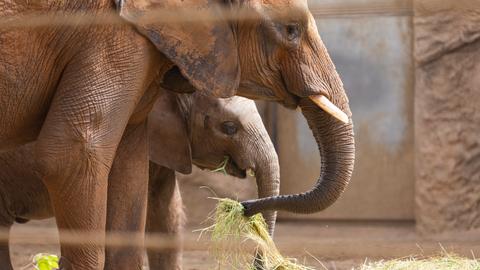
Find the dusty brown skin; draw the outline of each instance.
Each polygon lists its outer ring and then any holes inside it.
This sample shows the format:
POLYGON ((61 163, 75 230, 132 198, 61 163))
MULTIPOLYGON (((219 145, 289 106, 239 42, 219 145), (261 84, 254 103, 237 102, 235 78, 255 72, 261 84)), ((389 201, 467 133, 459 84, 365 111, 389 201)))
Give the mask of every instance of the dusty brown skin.
MULTIPOLYGON (((140 99, 157 76, 162 74, 173 65, 130 26, 105 26, 59 27, 49 28, 0 30, 0 150, 5 150, 35 140, 36 170, 48 189, 58 225, 61 230, 105 231, 107 217, 107 180, 113 164, 137 164, 115 171, 111 174, 134 175, 136 180, 114 177, 116 186, 125 186, 130 182, 134 182, 130 188, 123 190, 123 196, 127 198, 137 196, 137 200, 130 202, 136 206, 129 208, 125 214, 139 219, 122 230, 144 232, 147 199, 148 155, 146 144, 146 121, 148 104, 152 101, 147 98, 140 104, 140 99), (116 152, 131 152, 123 148, 132 142, 137 144, 131 155, 116 156, 116 152)), ((114 7, 112 1, 20 1, 2 0, 0 4, 0 16, 14 16, 34 9, 41 11, 75 11, 81 9, 87 12, 111 11, 114 7), (47 3, 54 3, 47 9, 47 3)), ((79 246, 61 246, 63 268, 86 269, 102 269, 105 261, 104 247, 86 244, 79 246)), ((131 257, 134 263, 128 265, 130 269, 140 269, 142 258, 139 249, 131 257)), ((112 212, 125 207, 118 201, 108 202, 112 212)), ((107 263, 106 268, 116 268, 114 263, 107 263)))
MULTIPOLYGON (((175 176, 175 170, 185 173, 190 173, 192 163, 202 168, 215 169, 228 156, 230 160, 226 168, 227 173, 242 178, 246 177, 246 169, 250 168, 255 171, 260 197, 279 195, 279 171, 278 158, 253 101, 239 97, 222 100, 197 94, 188 95, 174 94, 164 90, 154 106, 149 118, 149 149, 150 155, 147 218, 147 232, 156 233, 176 234, 180 232, 184 220, 182 208, 182 202, 175 176)), ((8 230, 15 221, 22 223, 32 219, 42 219, 54 216, 46 187, 34 172, 35 163, 32 158, 33 143, 17 149, 0 154, 0 196, 3 200, 0 209, 0 225, 8 230)), ((181 269, 181 255, 179 251, 160 252, 153 250, 148 250, 150 269, 181 269)), ((129 211, 122 210, 112 213, 108 207, 109 214, 119 220, 110 219, 106 226, 112 230, 116 230, 115 225, 125 221, 138 222, 138 218, 124 216, 129 211)), ((124 263, 130 263, 132 250, 124 249, 116 251, 109 249, 106 255, 115 254, 111 260, 125 260, 124 263)), ((131 179, 136 176, 121 174, 120 169, 117 176, 116 167, 135 166, 138 164, 115 163, 110 173, 109 181, 113 182, 113 177, 131 179)), ((122 160, 122 155, 135 155, 139 142, 129 141, 123 148, 129 151, 117 151, 117 159, 122 160)), ((0 260, 2 265, 9 265, 8 243, 0 247, 0 260)), ((134 203, 130 205, 136 198, 129 199, 113 197, 113 200, 122 201, 123 207, 135 207, 134 203)), ((271 232, 274 233, 275 213, 266 213, 271 232)), ((118 188, 121 194, 124 188, 115 185, 108 188, 118 188)), ((129 187, 138 182, 129 182, 129 187)), ((139 132, 132 128, 132 133, 139 132)), ((139 127, 140 132, 145 129, 139 127)))
MULTIPOLYGON (((244 203, 247 216, 261 211, 277 209, 305 213, 319 211, 331 205, 341 194, 349 180, 353 169, 354 147, 352 123, 342 124, 311 103, 309 96, 322 94, 347 114, 351 115, 346 95, 339 77, 317 32, 313 18, 306 8, 306 1, 294 0, 257 1, 208 1, 204 0, 130 1, 117 1, 121 16, 131 22, 143 36, 129 26, 96 25, 47 27, 34 29, 2 29, 0 33, 0 149, 5 150, 37 139, 35 150, 38 171, 49 192, 59 228, 63 230, 104 231, 107 223, 107 200, 121 195, 113 194, 133 180, 124 178, 107 187, 108 174, 135 175, 137 180, 121 196, 131 199, 129 208, 113 199, 108 200, 108 213, 121 213, 126 216, 138 218, 138 222, 126 224, 126 220, 118 220, 119 224, 108 223, 112 228, 143 232, 147 194, 147 176, 146 117, 155 95, 147 91, 149 86, 171 68, 171 64, 157 52, 162 52, 199 91, 225 97, 236 93, 251 98, 274 100, 292 108, 300 105, 317 141, 322 155, 321 174, 317 185, 312 191, 296 196, 282 196, 244 203), (146 25, 132 19, 131 15, 156 7, 177 8, 203 8, 208 2, 221 4, 227 8, 240 6, 259 16, 260 20, 234 21, 225 20, 185 23, 146 25), (116 155, 117 151, 128 153, 132 141, 138 144, 131 155, 116 155), (289 12, 291 7, 296 7, 297 12, 289 12), (296 16, 277 18, 284 14, 296 16), (125 167, 121 164, 137 164, 125 167)), ((32 11, 82 11, 92 13, 115 10, 113 3, 107 0, 91 1, 80 0, 47 1, 0 0, 0 16, 13 16, 32 11)), ((62 255, 74 269, 101 269, 104 265, 104 248, 87 244, 73 247, 62 245, 62 255)), ((131 254, 129 269, 140 269, 141 254, 138 249, 136 255, 131 254)))

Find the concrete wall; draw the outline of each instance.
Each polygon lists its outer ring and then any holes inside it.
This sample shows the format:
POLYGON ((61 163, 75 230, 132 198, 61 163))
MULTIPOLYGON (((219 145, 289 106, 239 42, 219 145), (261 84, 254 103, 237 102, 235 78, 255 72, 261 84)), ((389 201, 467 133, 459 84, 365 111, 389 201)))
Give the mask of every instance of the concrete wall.
POLYGON ((432 1, 416 0, 415 28, 416 86, 415 104, 416 172, 416 217, 418 229, 423 232, 433 233, 454 230, 466 230, 480 227, 480 5, 472 6, 476 1, 432 1))
MULTIPOLYGON (((354 173, 351 183, 342 198, 330 208, 319 214, 306 216, 280 215, 284 217, 336 219, 369 219, 410 220, 414 218, 413 126, 413 85, 412 28, 410 17, 390 12, 396 7, 401 8, 407 6, 406 1, 389 1, 391 7, 369 11, 369 7, 377 7, 380 1, 309 1, 312 8, 321 35, 341 76, 349 96, 354 121, 356 144, 356 161, 354 173), (388 13, 377 13, 383 9, 388 13)), ((319 159, 318 150, 304 119, 299 112, 289 111, 279 107, 277 120, 277 142, 281 163, 282 193, 291 193, 305 191, 311 187, 319 175, 319 159)))

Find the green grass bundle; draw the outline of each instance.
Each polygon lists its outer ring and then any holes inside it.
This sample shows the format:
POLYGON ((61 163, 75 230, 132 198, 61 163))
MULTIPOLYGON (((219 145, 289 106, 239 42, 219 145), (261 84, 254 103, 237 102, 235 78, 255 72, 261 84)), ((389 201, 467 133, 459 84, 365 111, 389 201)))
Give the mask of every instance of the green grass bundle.
POLYGON ((33 261, 34 269, 39 270, 51 270, 58 269, 59 267, 59 258, 57 255, 42 253, 38 253, 40 254, 35 255, 33 259, 33 261))
POLYGON ((415 258, 402 259, 386 261, 382 261, 365 264, 357 270, 480 270, 480 262, 477 260, 464 258, 453 255, 445 255, 436 257, 419 259, 415 258))
POLYGON ((251 217, 245 217, 243 214, 243 207, 239 202, 228 199, 218 199, 219 202, 213 217, 215 223, 211 227, 204 229, 211 232, 212 245, 211 252, 220 264, 228 269, 245 270, 254 269, 253 264, 256 253, 262 254, 259 258, 262 263, 261 270, 313 270, 311 268, 297 264, 295 259, 286 258, 281 255, 268 233, 267 226, 262 215, 258 214, 251 217))

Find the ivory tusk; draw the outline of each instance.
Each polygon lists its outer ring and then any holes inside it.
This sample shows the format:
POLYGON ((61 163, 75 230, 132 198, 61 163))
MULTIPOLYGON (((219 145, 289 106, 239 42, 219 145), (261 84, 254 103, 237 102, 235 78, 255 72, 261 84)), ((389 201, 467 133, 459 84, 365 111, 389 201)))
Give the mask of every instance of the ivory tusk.
POLYGON ((326 112, 328 113, 337 119, 346 124, 350 121, 347 115, 323 95, 316 95, 314 96, 310 96, 309 98, 317 105, 326 112))

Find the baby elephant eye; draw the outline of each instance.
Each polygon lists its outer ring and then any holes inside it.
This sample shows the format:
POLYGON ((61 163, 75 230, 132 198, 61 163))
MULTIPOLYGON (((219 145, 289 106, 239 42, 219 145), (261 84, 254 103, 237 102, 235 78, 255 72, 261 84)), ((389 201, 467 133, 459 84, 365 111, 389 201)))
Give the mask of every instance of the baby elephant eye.
POLYGON ((223 133, 228 135, 232 135, 236 134, 237 130, 236 124, 234 122, 230 121, 225 121, 227 122, 223 122, 221 126, 221 129, 223 133))
POLYGON ((299 37, 300 33, 299 25, 294 23, 295 24, 290 24, 286 25, 286 30, 287 38, 289 41, 293 41, 299 37))

